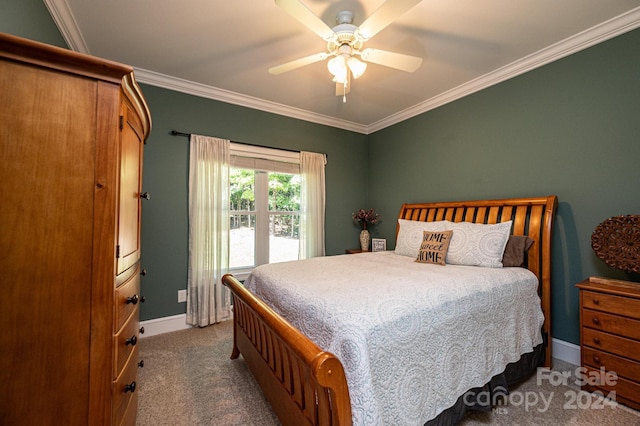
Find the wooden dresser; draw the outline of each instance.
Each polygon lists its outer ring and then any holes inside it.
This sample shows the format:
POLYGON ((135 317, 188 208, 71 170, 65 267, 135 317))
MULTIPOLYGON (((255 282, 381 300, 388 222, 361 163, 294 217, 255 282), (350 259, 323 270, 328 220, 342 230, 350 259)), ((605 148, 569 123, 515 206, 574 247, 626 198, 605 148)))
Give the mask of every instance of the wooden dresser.
POLYGON ((586 369, 583 389, 590 391, 599 391, 606 395, 615 390, 615 400, 640 410, 640 283, 634 283, 618 280, 592 277, 576 285, 580 290, 581 352, 581 366, 586 369), (601 372, 615 372, 617 379, 611 374, 601 372))
POLYGON ((150 114, 131 67, 0 33, 0 206, 0 268, 4 293, 0 300, 0 425, 135 425, 137 405, 136 377, 139 364, 136 342, 139 334, 140 279, 140 226, 141 192, 143 143, 150 131, 150 114))

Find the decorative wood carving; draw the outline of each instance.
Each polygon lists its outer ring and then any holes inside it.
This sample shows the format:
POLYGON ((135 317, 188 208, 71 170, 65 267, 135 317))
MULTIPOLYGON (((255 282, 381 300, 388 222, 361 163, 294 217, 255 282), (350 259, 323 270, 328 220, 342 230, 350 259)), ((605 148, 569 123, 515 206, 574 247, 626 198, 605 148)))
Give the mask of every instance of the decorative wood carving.
POLYGON ((640 215, 626 215, 622 216, 611 217, 598 225, 593 232, 591 239, 593 249, 596 255, 608 265, 629 272, 636 273, 640 273, 640 215))

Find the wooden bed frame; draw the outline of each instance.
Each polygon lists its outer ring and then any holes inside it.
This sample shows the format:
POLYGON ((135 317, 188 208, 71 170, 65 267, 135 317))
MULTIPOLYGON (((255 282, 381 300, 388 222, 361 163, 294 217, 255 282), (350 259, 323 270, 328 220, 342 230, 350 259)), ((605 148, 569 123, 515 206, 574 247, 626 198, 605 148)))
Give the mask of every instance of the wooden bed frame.
MULTIPOLYGON (((352 421, 349 393, 343 366, 333 354, 324 351, 249 291, 233 275, 227 274, 221 280, 231 290, 234 304, 234 345, 231 358, 235 359, 241 354, 279 418, 284 425, 350 425, 352 421)), ((490 224, 513 220, 512 234, 517 235, 527 235, 535 241, 528 251, 527 266, 538 278, 542 309, 545 316, 542 332, 545 349, 545 367, 551 367, 551 258, 552 230, 558 197, 552 195, 548 197, 469 201, 402 204, 398 218, 426 222, 444 220, 490 224)))

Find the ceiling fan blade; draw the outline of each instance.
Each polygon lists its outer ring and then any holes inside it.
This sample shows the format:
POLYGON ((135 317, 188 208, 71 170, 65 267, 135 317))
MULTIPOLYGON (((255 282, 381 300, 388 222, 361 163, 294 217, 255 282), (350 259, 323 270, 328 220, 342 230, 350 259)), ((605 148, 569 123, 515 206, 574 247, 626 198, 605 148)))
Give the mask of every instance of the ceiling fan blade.
POLYGON ((327 41, 335 35, 334 31, 308 8, 298 0, 275 0, 276 4, 312 31, 327 41))
POLYGON ((423 61, 423 58, 398 53, 376 49, 368 48, 361 52, 361 57, 364 61, 373 63, 408 72, 413 72, 419 68, 423 61))
POLYGON ((422 1, 423 0, 387 0, 366 19, 358 28, 357 32, 364 40, 368 40, 406 12, 422 1))
POLYGON ((300 67, 324 60, 329 56, 326 52, 323 52, 305 57, 292 61, 276 66, 272 67, 268 70, 270 74, 277 75, 300 67))

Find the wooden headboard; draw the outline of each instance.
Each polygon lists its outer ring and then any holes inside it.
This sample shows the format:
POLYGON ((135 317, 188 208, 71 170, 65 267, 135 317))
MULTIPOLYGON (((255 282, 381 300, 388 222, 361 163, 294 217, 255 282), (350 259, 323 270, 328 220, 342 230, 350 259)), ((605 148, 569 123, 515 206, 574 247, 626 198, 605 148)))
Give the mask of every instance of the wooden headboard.
MULTIPOLYGON (((535 241, 529 250, 526 265, 537 277, 539 281, 539 292, 545 318, 542 330, 546 346, 545 361, 545 366, 550 367, 551 363, 551 269, 551 248, 553 224, 558 200, 554 194, 546 197, 532 198, 519 198, 496 200, 484 200, 457 202, 442 202, 403 204, 398 215, 400 219, 428 222, 446 220, 457 222, 467 222, 487 224, 493 224, 513 220, 512 235, 527 235, 535 241)), ((396 238, 399 231, 399 223, 396 229, 396 238)))

